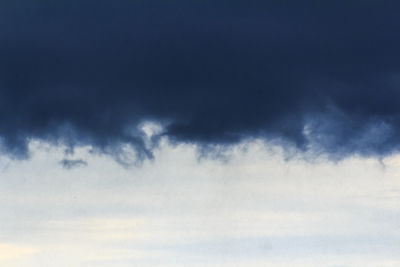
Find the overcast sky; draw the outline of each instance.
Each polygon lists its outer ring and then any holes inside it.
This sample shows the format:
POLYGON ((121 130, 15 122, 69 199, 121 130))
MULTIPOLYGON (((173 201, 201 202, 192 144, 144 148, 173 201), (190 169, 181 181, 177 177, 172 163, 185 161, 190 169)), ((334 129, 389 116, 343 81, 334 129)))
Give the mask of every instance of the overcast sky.
POLYGON ((36 0, 0 0, 0 262, 1 266, 242 266, 400 266, 400 177, 400 66, 399 3, 395 1, 237 1, 215 0, 194 1, 128 0, 36 0))
POLYGON ((281 148, 258 141, 233 147, 230 156, 223 159, 200 158, 192 145, 171 146, 166 142, 155 152, 155 161, 147 161, 140 167, 125 168, 106 156, 89 153, 87 148, 80 148, 72 159, 84 159, 88 164, 66 169, 59 162, 66 157, 62 148, 35 142, 30 146, 35 155, 28 161, 13 161, 2 157, 0 187, 0 266, 255 266, 398 266, 400 262, 400 213, 398 204, 400 199, 400 156, 392 156, 381 161, 371 158, 350 157, 338 163, 325 161, 311 162, 295 157, 285 161, 281 148))

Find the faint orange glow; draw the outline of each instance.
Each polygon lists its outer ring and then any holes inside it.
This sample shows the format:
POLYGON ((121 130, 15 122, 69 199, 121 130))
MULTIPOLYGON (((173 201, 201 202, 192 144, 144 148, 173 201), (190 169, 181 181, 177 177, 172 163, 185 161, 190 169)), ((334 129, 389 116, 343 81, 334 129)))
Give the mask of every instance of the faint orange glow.
POLYGON ((0 260, 7 260, 19 258, 28 255, 33 254, 37 252, 37 249, 30 248, 24 247, 8 244, 1 244, 0 242, 0 260))

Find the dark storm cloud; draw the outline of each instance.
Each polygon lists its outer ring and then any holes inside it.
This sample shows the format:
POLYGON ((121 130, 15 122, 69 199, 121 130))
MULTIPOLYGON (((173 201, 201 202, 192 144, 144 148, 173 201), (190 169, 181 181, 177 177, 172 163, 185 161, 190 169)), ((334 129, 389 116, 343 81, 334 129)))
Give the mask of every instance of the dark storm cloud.
POLYGON ((4 151, 14 155, 26 155, 26 142, 36 138, 53 142, 62 142, 72 145, 89 145, 108 153, 117 153, 127 144, 133 145, 141 158, 151 157, 151 151, 136 126, 147 120, 157 121, 166 126, 162 134, 177 142, 191 142, 201 145, 224 145, 255 137, 280 140, 291 143, 304 150, 308 149, 341 156, 353 153, 383 155, 398 150, 400 142, 400 57, 399 4, 394 1, 256 1, 157 1, 153 0, 77 1, 37 1, 17 0, 0 2, 0 133, 4 151))

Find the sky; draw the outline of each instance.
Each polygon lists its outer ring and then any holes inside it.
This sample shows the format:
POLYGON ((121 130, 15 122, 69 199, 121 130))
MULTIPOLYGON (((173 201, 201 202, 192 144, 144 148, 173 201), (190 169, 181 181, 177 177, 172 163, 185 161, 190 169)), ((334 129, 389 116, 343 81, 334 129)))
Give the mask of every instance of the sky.
POLYGON ((377 266, 400 266, 400 182, 398 173, 400 166, 400 67, 399 4, 395 1, 239 1, 79 0, 0 1, 0 266, 220 266, 377 266))

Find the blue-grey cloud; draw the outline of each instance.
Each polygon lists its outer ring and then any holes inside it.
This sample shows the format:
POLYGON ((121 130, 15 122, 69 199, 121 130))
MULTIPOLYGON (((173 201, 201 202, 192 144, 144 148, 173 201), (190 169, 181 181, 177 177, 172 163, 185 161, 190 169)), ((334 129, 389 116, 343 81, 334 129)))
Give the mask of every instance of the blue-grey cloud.
POLYGON ((73 168, 87 166, 87 162, 81 159, 72 160, 70 159, 64 159, 60 161, 60 166, 61 164, 63 168, 67 169, 71 169, 73 168))
POLYGON ((303 150, 312 149, 325 153, 342 156, 354 153, 373 155, 385 155, 398 150, 400 142, 399 104, 400 62, 398 26, 400 22, 396 1, 338 1, 331 3, 312 1, 168 1, 89 1, 35 1, 18 0, 0 2, 0 133, 4 151, 17 156, 27 155, 27 141, 36 138, 49 141, 93 146, 101 151, 113 153, 128 143, 137 149, 139 158, 152 157, 151 151, 135 127, 146 120, 158 121, 166 127, 162 134, 177 142, 192 142, 200 145, 229 144, 253 137, 288 141, 303 150))

